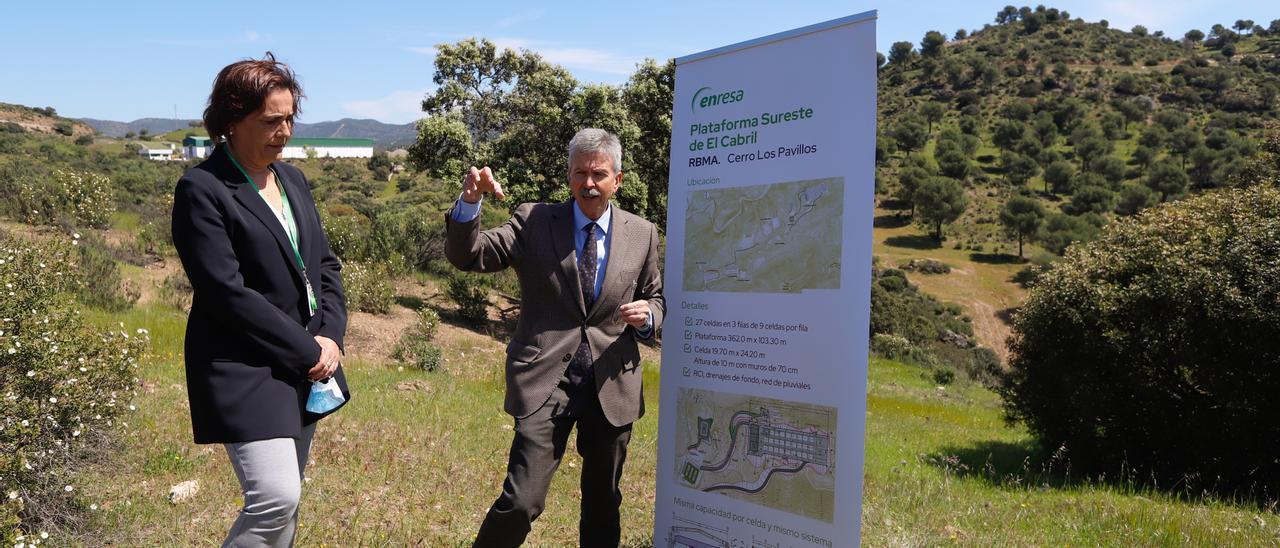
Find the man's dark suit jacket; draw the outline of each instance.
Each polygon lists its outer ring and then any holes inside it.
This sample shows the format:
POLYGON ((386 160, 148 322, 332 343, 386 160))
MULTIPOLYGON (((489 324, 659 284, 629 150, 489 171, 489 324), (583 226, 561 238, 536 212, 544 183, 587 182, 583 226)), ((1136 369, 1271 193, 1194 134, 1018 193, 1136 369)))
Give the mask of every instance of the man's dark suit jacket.
POLYGON ((601 291, 589 311, 585 305, 578 274, 572 201, 556 204, 521 204, 505 224, 481 232, 479 218, 460 224, 447 214, 446 256, 455 267, 466 271, 493 272, 509 267, 517 269, 522 298, 520 319, 507 349, 505 411, 517 418, 524 418, 542 408, 563 376, 585 331, 595 360, 593 370, 600 404, 607 419, 616 426, 628 425, 643 415, 640 357, 633 329, 620 319, 619 306, 635 300, 647 300, 653 315, 654 333, 661 324, 665 308, 657 251, 659 236, 654 224, 614 206, 607 264, 601 291))
MULTIPOLYGON (((272 165, 286 194, 298 229, 299 249, 320 306, 310 319, 303 275, 285 231, 263 198, 231 161, 224 146, 219 146, 208 159, 185 173, 176 186, 172 219, 173 240, 194 292, 185 338, 186 375, 195 443, 230 443, 299 436, 303 427, 322 418, 304 410, 310 387, 306 372, 317 363, 321 350, 313 335, 327 336, 342 348, 347 316, 337 257, 332 254, 306 180, 297 168, 279 161, 272 165)), ((342 369, 334 377, 350 398, 342 369)))

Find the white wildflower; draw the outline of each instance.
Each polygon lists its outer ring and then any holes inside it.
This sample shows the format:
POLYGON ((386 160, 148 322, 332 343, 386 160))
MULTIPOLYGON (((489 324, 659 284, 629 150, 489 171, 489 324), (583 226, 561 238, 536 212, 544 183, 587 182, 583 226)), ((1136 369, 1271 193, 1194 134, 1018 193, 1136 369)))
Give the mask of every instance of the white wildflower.
POLYGON ((74 490, 73 486, 69 485, 67 485, 64 487, 64 491, 69 492, 73 492, 74 490))

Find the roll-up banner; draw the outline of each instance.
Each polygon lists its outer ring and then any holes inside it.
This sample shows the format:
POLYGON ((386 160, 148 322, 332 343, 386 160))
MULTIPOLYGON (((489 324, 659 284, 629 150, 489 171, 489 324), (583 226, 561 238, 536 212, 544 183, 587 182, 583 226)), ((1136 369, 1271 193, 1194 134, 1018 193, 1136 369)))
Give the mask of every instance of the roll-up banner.
POLYGON ((655 545, 680 547, 765 547, 852 546, 859 542, 866 407, 876 112, 875 11, 842 18, 676 59, 665 275, 668 314, 664 323, 655 526, 655 545))

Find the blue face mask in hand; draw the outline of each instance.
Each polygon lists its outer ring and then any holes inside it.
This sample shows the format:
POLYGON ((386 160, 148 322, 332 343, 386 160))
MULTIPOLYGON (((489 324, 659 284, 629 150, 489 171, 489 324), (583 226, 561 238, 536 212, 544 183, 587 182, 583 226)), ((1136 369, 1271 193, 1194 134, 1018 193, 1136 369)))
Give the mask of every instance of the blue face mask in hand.
POLYGON ((313 381, 306 405, 306 411, 316 414, 323 414, 335 409, 344 403, 345 399, 337 383, 331 377, 322 381, 313 381))

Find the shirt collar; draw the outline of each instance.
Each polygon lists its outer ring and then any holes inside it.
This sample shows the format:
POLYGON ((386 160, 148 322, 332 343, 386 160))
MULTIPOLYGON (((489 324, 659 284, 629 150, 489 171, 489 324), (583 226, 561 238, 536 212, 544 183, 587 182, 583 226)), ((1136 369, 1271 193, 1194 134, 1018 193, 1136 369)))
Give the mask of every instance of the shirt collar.
POLYGON ((573 201, 573 210, 575 230, 581 232, 588 224, 593 222, 597 224, 600 231, 599 237, 603 237, 608 234, 611 224, 612 205, 609 206, 599 219, 593 221, 586 216, 581 210, 576 201, 573 201))

